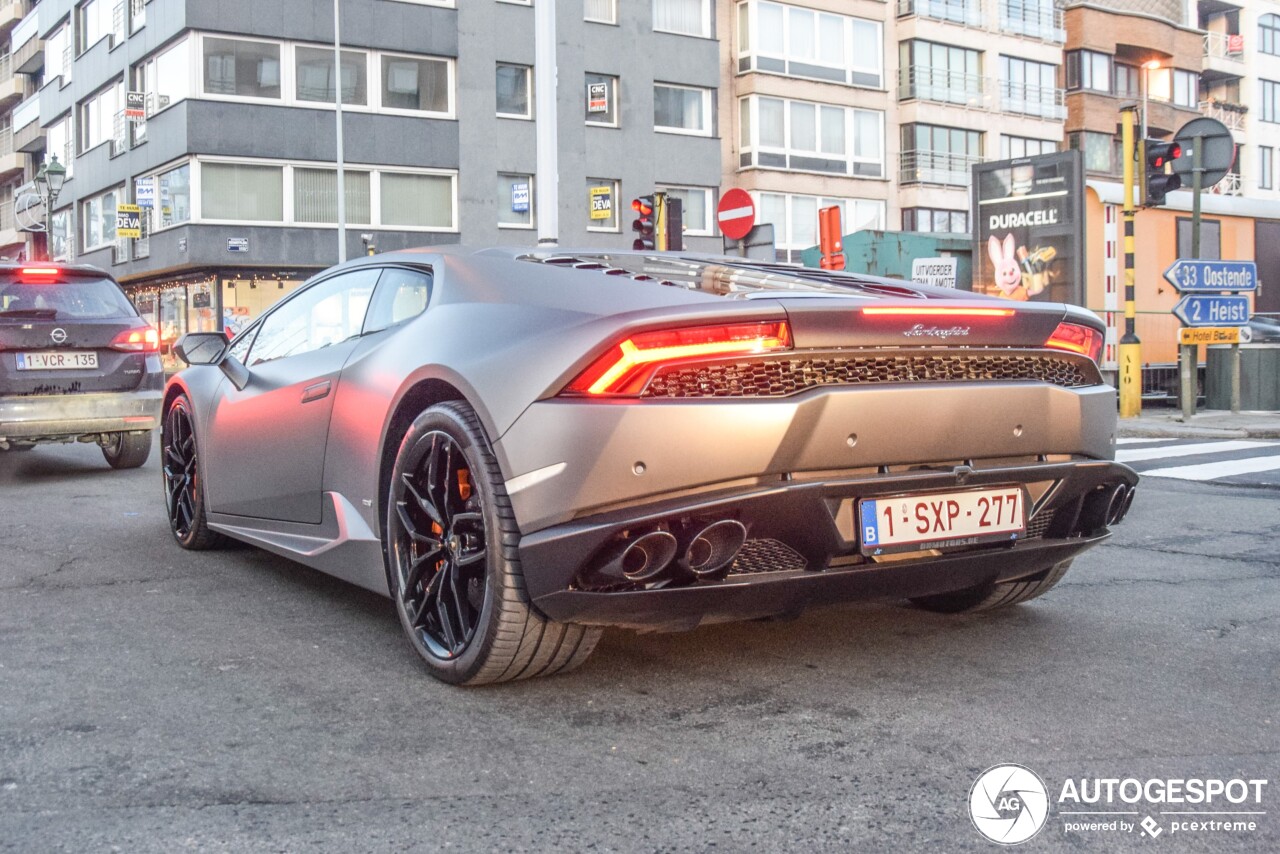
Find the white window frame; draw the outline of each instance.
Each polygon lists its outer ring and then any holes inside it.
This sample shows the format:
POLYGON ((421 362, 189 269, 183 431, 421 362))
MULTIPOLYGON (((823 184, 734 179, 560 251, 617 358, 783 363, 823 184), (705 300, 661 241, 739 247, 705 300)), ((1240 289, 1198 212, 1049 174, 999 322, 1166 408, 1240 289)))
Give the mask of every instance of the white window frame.
MULTIPOLYGON (((290 189, 289 205, 295 210, 291 224, 304 227, 317 227, 334 228, 337 224, 336 214, 333 222, 310 220, 299 219, 296 212, 296 193, 295 176, 296 170, 304 169, 330 171, 334 173, 336 184, 336 164, 320 164, 310 165, 299 162, 288 165, 288 170, 290 189)), ((368 175, 370 206, 369 215, 370 219, 380 218, 380 208, 376 217, 372 206, 374 195, 373 190, 374 178, 372 169, 351 167, 344 164, 344 180, 347 173, 358 173, 368 175)), ((362 227, 373 226, 373 222, 361 222, 355 219, 348 218, 348 224, 362 227)))
MULTIPOLYGON (((415 54, 387 51, 375 51, 376 59, 371 78, 371 87, 376 87, 377 97, 375 111, 380 114, 409 116, 421 118, 456 119, 457 103, 456 58, 425 54, 415 54), (446 64, 448 105, 446 111, 441 112, 388 107, 382 104, 382 61, 384 57, 439 61, 446 64)), ((371 98, 371 105, 375 101, 371 98)))
MULTIPOLYGON (((530 173, 501 171, 494 173, 496 177, 506 176, 527 178, 529 186, 529 223, 505 223, 498 219, 497 224, 498 229, 508 229, 529 231, 536 228, 536 193, 535 176, 530 173)), ((509 196, 506 203, 510 204, 509 196)))
POLYGON ((656 89, 660 87, 672 89, 681 89, 700 93, 702 102, 701 107, 704 128, 700 130, 692 130, 683 128, 658 125, 654 116, 653 131, 659 133, 666 133, 689 136, 710 137, 714 135, 712 107, 712 90, 704 87, 655 81, 654 86, 654 94, 656 102, 656 89))
POLYGON ((804 194, 796 194, 754 190, 750 194, 756 206, 758 223, 764 223, 759 212, 763 212, 762 195, 782 196, 784 200, 785 222, 780 230, 775 222, 775 244, 778 249, 788 253, 798 253, 817 244, 816 236, 817 221, 815 213, 815 239, 813 243, 804 243, 793 240, 793 233, 795 218, 793 211, 795 200, 800 199, 815 202, 815 211, 834 204, 841 206, 841 229, 848 233, 852 226, 847 216, 848 206, 860 203, 876 205, 878 207, 877 220, 873 227, 879 230, 884 230, 888 204, 883 200, 847 197, 823 197, 804 194))
POLYGON ((705 201, 703 222, 695 226, 687 219, 688 211, 682 210, 685 228, 684 233, 686 237, 715 236, 715 200, 716 194, 714 188, 695 186, 671 184, 659 184, 656 188, 660 191, 678 191, 689 194, 703 194, 705 201))
MULTIPOLYGON (((185 100, 207 97, 202 92, 203 82, 202 75, 197 80, 197 71, 202 68, 201 63, 192 61, 191 49, 194 43, 200 49, 196 40, 185 35, 168 43, 140 60, 131 67, 131 83, 132 91, 143 91, 146 98, 147 119, 185 100), (185 46, 188 50, 186 95, 163 106, 158 105, 159 93, 146 90, 147 68, 156 66, 161 57, 185 46), (141 81, 137 78, 141 72, 141 81)), ((223 96, 209 96, 209 99, 234 100, 223 96)))
MULTIPOLYGON (((292 53, 287 42, 276 40, 229 34, 201 32, 196 40, 196 49, 193 59, 196 84, 194 96, 205 100, 239 103, 266 104, 286 104, 290 101, 289 95, 293 92, 294 80, 292 53), (281 96, 276 98, 207 92, 205 86, 205 54, 206 43, 209 39, 260 44, 275 46, 279 49, 280 77, 279 85, 281 96)), ((308 104, 320 102, 303 102, 308 104)))
MULTIPOLYGON (((302 42, 288 43, 289 66, 292 78, 291 85, 286 97, 282 99, 285 104, 295 107, 336 110, 333 100, 305 100, 297 97, 297 76, 298 48, 321 50, 333 55, 333 46, 302 42)), ((362 54, 365 64, 366 104, 360 104, 343 102, 342 107, 344 112, 373 112, 375 97, 380 101, 381 97, 380 87, 377 93, 373 91, 375 66, 380 67, 380 63, 373 62, 377 52, 357 47, 350 47, 343 45, 342 50, 344 54, 357 53, 362 54)))
POLYGON ((739 98, 739 116, 745 101, 749 110, 749 140, 745 143, 740 142, 740 153, 751 155, 752 163, 747 168, 826 175, 840 175, 867 180, 884 180, 886 175, 885 111, 806 101, 768 95, 753 94, 739 98), (837 109, 843 111, 845 152, 842 156, 795 148, 792 143, 792 103, 799 103, 813 106, 819 123, 815 128, 819 149, 821 145, 821 123, 822 108, 837 109), (759 100, 763 97, 783 102, 783 133, 784 145, 780 147, 763 145, 759 142, 761 130, 759 100), (860 113, 876 116, 878 126, 879 158, 857 155, 857 119, 860 113), (844 173, 799 168, 790 166, 791 158, 796 156, 845 161, 844 173), (761 165, 758 161, 758 153, 776 154, 786 158, 788 166, 761 165), (875 175, 859 174, 856 170, 856 164, 871 164, 879 167, 875 175))
MULTIPOLYGON (((344 169, 371 172, 370 201, 370 213, 375 222, 361 227, 375 230, 432 233, 458 233, 459 227, 458 170, 354 163, 346 163, 344 169), (451 222, 448 227, 385 225, 381 222, 381 193, 380 180, 383 173, 445 176, 451 179, 451 222)), ((253 221, 253 227, 334 228, 334 223, 301 223, 294 220, 293 168, 336 169, 336 164, 331 162, 216 156, 202 156, 190 159, 191 167, 192 214, 189 223, 229 225, 245 225, 242 221, 204 218, 202 207, 202 165, 206 163, 223 163, 254 166, 280 166, 284 170, 282 183, 283 201, 283 221, 253 221)), ((181 161, 176 161, 160 171, 180 165, 181 161)))
POLYGON ((149 221, 148 235, 153 235, 160 232, 188 225, 196 221, 198 199, 195 183, 195 158, 187 156, 166 163, 159 167, 134 176, 130 182, 134 192, 134 201, 136 205, 136 189, 138 180, 149 178, 155 182, 155 197, 152 208, 142 210, 151 210, 146 216, 149 221), (157 225, 160 198, 158 180, 159 176, 180 168, 184 165, 188 166, 189 182, 188 188, 191 195, 189 209, 190 215, 188 219, 165 226, 157 225))
POLYGON ((617 0, 608 0, 610 11, 610 19, 593 18, 586 14, 584 2, 584 21, 588 22, 605 24, 617 26, 617 0))
MULTIPOLYGON (((103 144, 113 143, 116 139, 115 132, 116 117, 124 110, 124 79, 116 79, 78 103, 75 110, 76 116, 75 127, 78 133, 86 132, 84 118, 86 110, 92 110, 91 106, 114 93, 117 98, 116 104, 110 106, 116 107, 104 119, 105 125, 103 138, 90 144, 77 137, 75 141, 75 149, 77 156, 82 156, 103 144)), ((93 127, 91 122, 88 127, 93 127)))
POLYGON ((117 33, 114 24, 114 4, 117 0, 85 0, 74 7, 73 14, 75 42, 74 53, 77 57, 89 51, 104 39, 112 39, 111 46, 114 46, 117 33), (85 8, 96 3, 95 12, 100 9, 106 11, 108 25, 101 34, 91 42, 87 41, 84 32, 85 8))
MULTIPOLYGON (((587 178, 583 189, 589 193, 589 187, 593 186, 597 187, 607 185, 611 188, 613 209, 613 213, 617 224, 613 226, 595 226, 588 224, 586 231, 593 233, 608 233, 619 234, 621 230, 624 217, 620 202, 620 189, 621 183, 620 179, 597 178, 587 178)), ((588 210, 588 223, 593 222, 589 217, 588 210)))
POLYGON ((71 82, 75 56, 74 45, 74 29, 70 19, 66 19, 55 29, 45 41, 44 52, 45 50, 46 83, 57 77, 61 78, 60 89, 71 82), (53 67, 57 69, 56 73, 48 73, 53 67), (51 60, 56 53, 56 66, 51 60), (61 48, 57 47, 61 41, 61 48))
POLYGON ((652 28, 655 33, 664 33, 706 39, 711 38, 711 26, 713 3, 709 0, 699 0, 701 7, 701 32, 695 33, 659 28, 656 23, 656 5, 655 0, 649 0, 651 7, 651 18, 652 28))
POLYGON ((883 21, 802 7, 771 0, 743 0, 738 5, 734 27, 740 27, 742 7, 746 7, 748 38, 739 40, 737 55, 739 73, 750 70, 761 73, 847 85, 860 88, 883 89, 885 85, 885 35, 883 21), (818 14, 842 18, 844 65, 836 66, 823 62, 819 58, 795 57, 790 55, 792 10, 798 13, 815 15, 815 39, 819 23, 818 14), (783 8, 782 54, 762 51, 759 46, 759 8, 762 3, 783 8), (857 24, 873 26, 877 32, 874 64, 859 63, 854 31, 857 24), (801 73, 791 70, 794 62, 841 72, 841 80, 801 73), (757 56, 783 63, 783 70, 758 67, 757 56), (874 75, 877 79, 874 84, 854 81, 857 74, 874 75))
POLYGON ((613 108, 614 121, 593 120, 589 118, 583 120, 587 126, 597 127, 616 128, 620 127, 621 106, 618 99, 620 84, 620 79, 618 75, 613 75, 597 72, 584 72, 583 97, 587 97, 587 88, 586 75, 590 74, 599 77, 605 77, 610 89, 608 97, 613 108))
MULTIPOLYGON (((77 206, 80 212, 81 229, 80 242, 82 249, 82 254, 116 246, 120 238, 114 237, 110 240, 91 245, 88 242, 89 235, 88 228, 90 219, 84 212, 90 204, 96 201, 100 202, 106 195, 115 194, 117 211, 126 188, 124 184, 120 184, 80 200, 77 206)), ((114 222, 112 222, 112 230, 114 235, 114 222)))
MULTIPOLYGON (((495 113, 496 117, 507 119, 524 120, 528 121, 533 119, 534 108, 533 74, 533 67, 518 63, 498 61, 495 65, 495 76, 498 66, 503 66, 522 69, 524 73, 524 83, 527 109, 524 113, 504 112, 497 108, 495 95, 495 113)), ((495 94, 496 92, 496 78, 495 80, 495 94)))

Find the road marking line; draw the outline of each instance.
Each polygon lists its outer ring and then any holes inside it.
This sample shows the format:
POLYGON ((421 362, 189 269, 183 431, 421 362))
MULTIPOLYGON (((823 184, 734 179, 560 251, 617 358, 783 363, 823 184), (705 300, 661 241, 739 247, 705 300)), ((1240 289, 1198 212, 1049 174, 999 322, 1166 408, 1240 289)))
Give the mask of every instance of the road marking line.
POLYGON ((1171 441, 1176 441, 1176 438, 1171 437, 1149 438, 1131 438, 1118 438, 1115 443, 1119 445, 1153 443, 1171 441))
POLYGON ((1200 481, 1210 480, 1237 475, 1280 470, 1280 456, 1250 458, 1184 466, 1162 468, 1142 472, 1140 477, 1162 477, 1200 481))
POLYGON ((1240 441, 1219 441, 1161 448, 1145 448, 1118 451, 1116 457, 1118 462, 1134 462, 1155 459, 1191 456, 1214 453, 1221 453, 1265 447, 1278 447, 1280 444, 1274 442, 1238 440, 1240 441))

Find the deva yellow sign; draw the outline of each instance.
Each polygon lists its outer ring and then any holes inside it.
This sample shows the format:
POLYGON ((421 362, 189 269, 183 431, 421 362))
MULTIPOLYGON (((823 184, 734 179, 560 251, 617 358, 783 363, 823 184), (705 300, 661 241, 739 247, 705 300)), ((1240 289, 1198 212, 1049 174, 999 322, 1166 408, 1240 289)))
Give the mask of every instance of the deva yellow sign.
POLYGON ((138 205, 128 204, 118 204, 116 211, 116 237, 141 239, 141 224, 140 209, 138 205))
POLYGON ((1193 327, 1193 328, 1180 328, 1180 344, 1187 345, 1240 344, 1240 327, 1193 327))
POLYGON ((590 220, 608 220, 612 218, 612 186, 600 186, 589 188, 590 220))

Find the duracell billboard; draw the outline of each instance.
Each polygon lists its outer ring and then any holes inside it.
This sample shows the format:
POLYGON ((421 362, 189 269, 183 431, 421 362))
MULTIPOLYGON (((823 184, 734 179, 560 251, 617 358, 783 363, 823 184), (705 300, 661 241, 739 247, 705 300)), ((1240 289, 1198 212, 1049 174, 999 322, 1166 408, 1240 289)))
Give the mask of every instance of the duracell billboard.
POLYGON ((1084 304, 1083 170, 1079 151, 1072 150, 1026 158, 978 164, 973 167, 975 241, 972 288, 976 292, 1017 300, 1084 304))

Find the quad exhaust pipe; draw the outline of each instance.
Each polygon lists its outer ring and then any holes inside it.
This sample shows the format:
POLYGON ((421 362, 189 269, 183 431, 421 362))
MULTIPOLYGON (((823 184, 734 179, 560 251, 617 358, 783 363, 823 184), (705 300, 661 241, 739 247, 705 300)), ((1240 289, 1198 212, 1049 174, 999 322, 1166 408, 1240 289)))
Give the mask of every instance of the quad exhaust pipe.
POLYGON ((1117 524, 1125 518, 1132 504, 1133 499, 1137 488, 1121 484, 1114 491, 1108 505, 1107 514, 1107 521, 1108 527, 1117 524))
POLYGON ((620 540, 607 551, 596 567, 594 574, 618 581, 645 582, 653 580, 662 574, 675 557, 678 547, 676 539, 670 532, 663 530, 652 530, 637 537, 620 540))
POLYGON ((689 540, 678 561, 680 567, 699 579, 713 579, 726 573, 746 541, 747 533, 745 526, 736 520, 720 520, 697 530, 689 540))
POLYGON ((746 541, 747 529, 740 521, 727 519, 705 524, 690 525, 682 529, 679 537, 664 528, 654 528, 638 535, 621 538, 608 547, 582 577, 589 583, 649 583, 671 576, 677 578, 700 580, 713 580, 724 577, 746 541))

